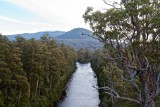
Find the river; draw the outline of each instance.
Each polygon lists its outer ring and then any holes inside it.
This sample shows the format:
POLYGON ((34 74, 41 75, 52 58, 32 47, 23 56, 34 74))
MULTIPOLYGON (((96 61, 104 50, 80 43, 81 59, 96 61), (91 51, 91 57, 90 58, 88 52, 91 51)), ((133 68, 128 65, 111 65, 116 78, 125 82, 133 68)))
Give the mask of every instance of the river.
POLYGON ((58 107, 98 107, 99 103, 100 103, 98 90, 92 86, 97 86, 97 80, 96 76, 91 67, 90 63, 84 64, 77 63, 77 69, 74 74, 73 74, 71 79, 69 81, 67 85, 67 89, 66 90, 67 96, 58 103, 58 107))

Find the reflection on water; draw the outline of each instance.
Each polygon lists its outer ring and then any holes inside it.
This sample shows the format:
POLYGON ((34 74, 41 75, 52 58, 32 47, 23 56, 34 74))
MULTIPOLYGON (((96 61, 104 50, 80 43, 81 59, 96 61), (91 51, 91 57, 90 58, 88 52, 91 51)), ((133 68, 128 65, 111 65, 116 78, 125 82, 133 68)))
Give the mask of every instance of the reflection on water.
POLYGON ((90 66, 90 63, 84 64, 77 63, 77 69, 68 83, 67 90, 67 95, 63 100, 59 102, 58 107, 98 107, 99 102, 100 103, 98 90, 93 87, 93 85, 97 85, 97 79, 94 72, 92 70, 90 66))

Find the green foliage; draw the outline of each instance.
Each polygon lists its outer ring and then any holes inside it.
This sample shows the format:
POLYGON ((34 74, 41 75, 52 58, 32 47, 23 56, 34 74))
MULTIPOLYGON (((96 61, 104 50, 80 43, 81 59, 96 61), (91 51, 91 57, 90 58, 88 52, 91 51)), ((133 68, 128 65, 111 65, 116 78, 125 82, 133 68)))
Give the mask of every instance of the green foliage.
MULTIPOLYGON (((92 63, 94 69, 97 70, 97 73, 100 83, 99 83, 101 87, 105 87, 104 93, 109 94, 111 99, 107 104, 113 104, 113 106, 125 106, 129 105, 133 103, 143 107, 155 107, 155 103, 156 99, 160 92, 160 85, 159 81, 160 77, 159 52, 159 47, 160 39, 159 35, 160 29, 160 17, 158 17, 160 14, 160 0, 122 0, 120 5, 115 2, 112 4, 104 0, 106 4, 109 4, 112 8, 105 11, 93 11, 93 8, 87 8, 87 9, 83 16, 86 23, 90 23, 89 24, 94 33, 98 39, 105 43, 106 52, 100 62, 97 56, 92 63)), ((103 103, 104 99, 110 98, 105 96, 103 96, 102 101, 102 105, 108 102, 103 103)), ((99 54, 99 58, 101 58, 101 51, 99 54)))
MULTIPOLYGON (((98 50, 94 53, 92 63, 91 61, 91 65, 93 69, 96 73, 98 79, 98 83, 99 87, 108 86, 112 87, 113 84, 116 90, 118 90, 118 93, 125 93, 133 97, 135 94, 134 90, 133 90, 131 85, 124 81, 122 81, 121 77, 121 73, 123 73, 123 71, 115 66, 115 64, 110 61, 107 64, 106 60, 108 52, 104 49, 105 50, 98 50), (115 82, 114 83, 114 84, 111 83, 115 82)), ((99 90, 100 94, 101 104, 100 102, 100 107, 113 107, 111 106, 120 107, 137 107, 138 105, 134 103, 129 102, 124 100, 118 100, 115 98, 113 98, 109 95, 105 93, 105 90, 99 90)))
POLYGON ((78 62, 82 63, 86 63, 91 61, 92 59, 92 57, 93 51, 92 51, 88 49, 87 49, 82 48, 78 50, 77 53, 77 55, 78 59, 77 57, 78 62))
POLYGON ((72 49, 71 48, 64 45, 57 45, 55 41, 53 40, 46 34, 39 40, 32 39, 28 40, 27 40, 22 37, 18 36, 16 37, 16 41, 8 41, 8 39, 4 36, 0 35, 0 106, 3 107, 48 107, 52 105, 60 99, 65 88, 65 84, 66 84, 69 78, 75 69, 76 65, 76 52, 72 49))

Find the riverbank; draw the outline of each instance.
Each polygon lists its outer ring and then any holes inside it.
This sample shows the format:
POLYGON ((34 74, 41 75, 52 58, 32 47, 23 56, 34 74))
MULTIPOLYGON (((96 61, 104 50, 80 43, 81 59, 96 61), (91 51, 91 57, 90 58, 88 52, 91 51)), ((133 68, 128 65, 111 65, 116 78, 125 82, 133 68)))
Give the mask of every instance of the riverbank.
POLYGON ((72 73, 71 71, 67 78, 63 86, 64 86, 61 92, 61 94, 59 98, 59 100, 57 100, 57 101, 52 103, 51 107, 57 107, 57 105, 59 102, 60 101, 64 99, 66 97, 67 93, 66 92, 68 81, 71 81, 69 80, 73 77, 72 76, 75 72, 77 68, 76 63, 75 66, 73 70, 72 69, 72 73))

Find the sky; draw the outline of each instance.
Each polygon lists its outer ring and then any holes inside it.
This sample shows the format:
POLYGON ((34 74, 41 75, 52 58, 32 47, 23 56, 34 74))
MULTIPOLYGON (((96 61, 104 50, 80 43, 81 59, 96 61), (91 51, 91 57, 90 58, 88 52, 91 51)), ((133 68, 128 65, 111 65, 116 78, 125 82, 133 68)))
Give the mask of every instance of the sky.
POLYGON ((81 27, 89 29, 89 25, 85 24, 83 19, 82 16, 84 13, 87 7, 90 6, 94 8, 95 10, 100 9, 105 9, 107 5, 102 1, 104 0, 0 0, 0 32, 4 35, 14 34, 27 33, 31 33, 41 31, 57 31, 55 30, 64 31, 68 31, 74 28, 81 27))

